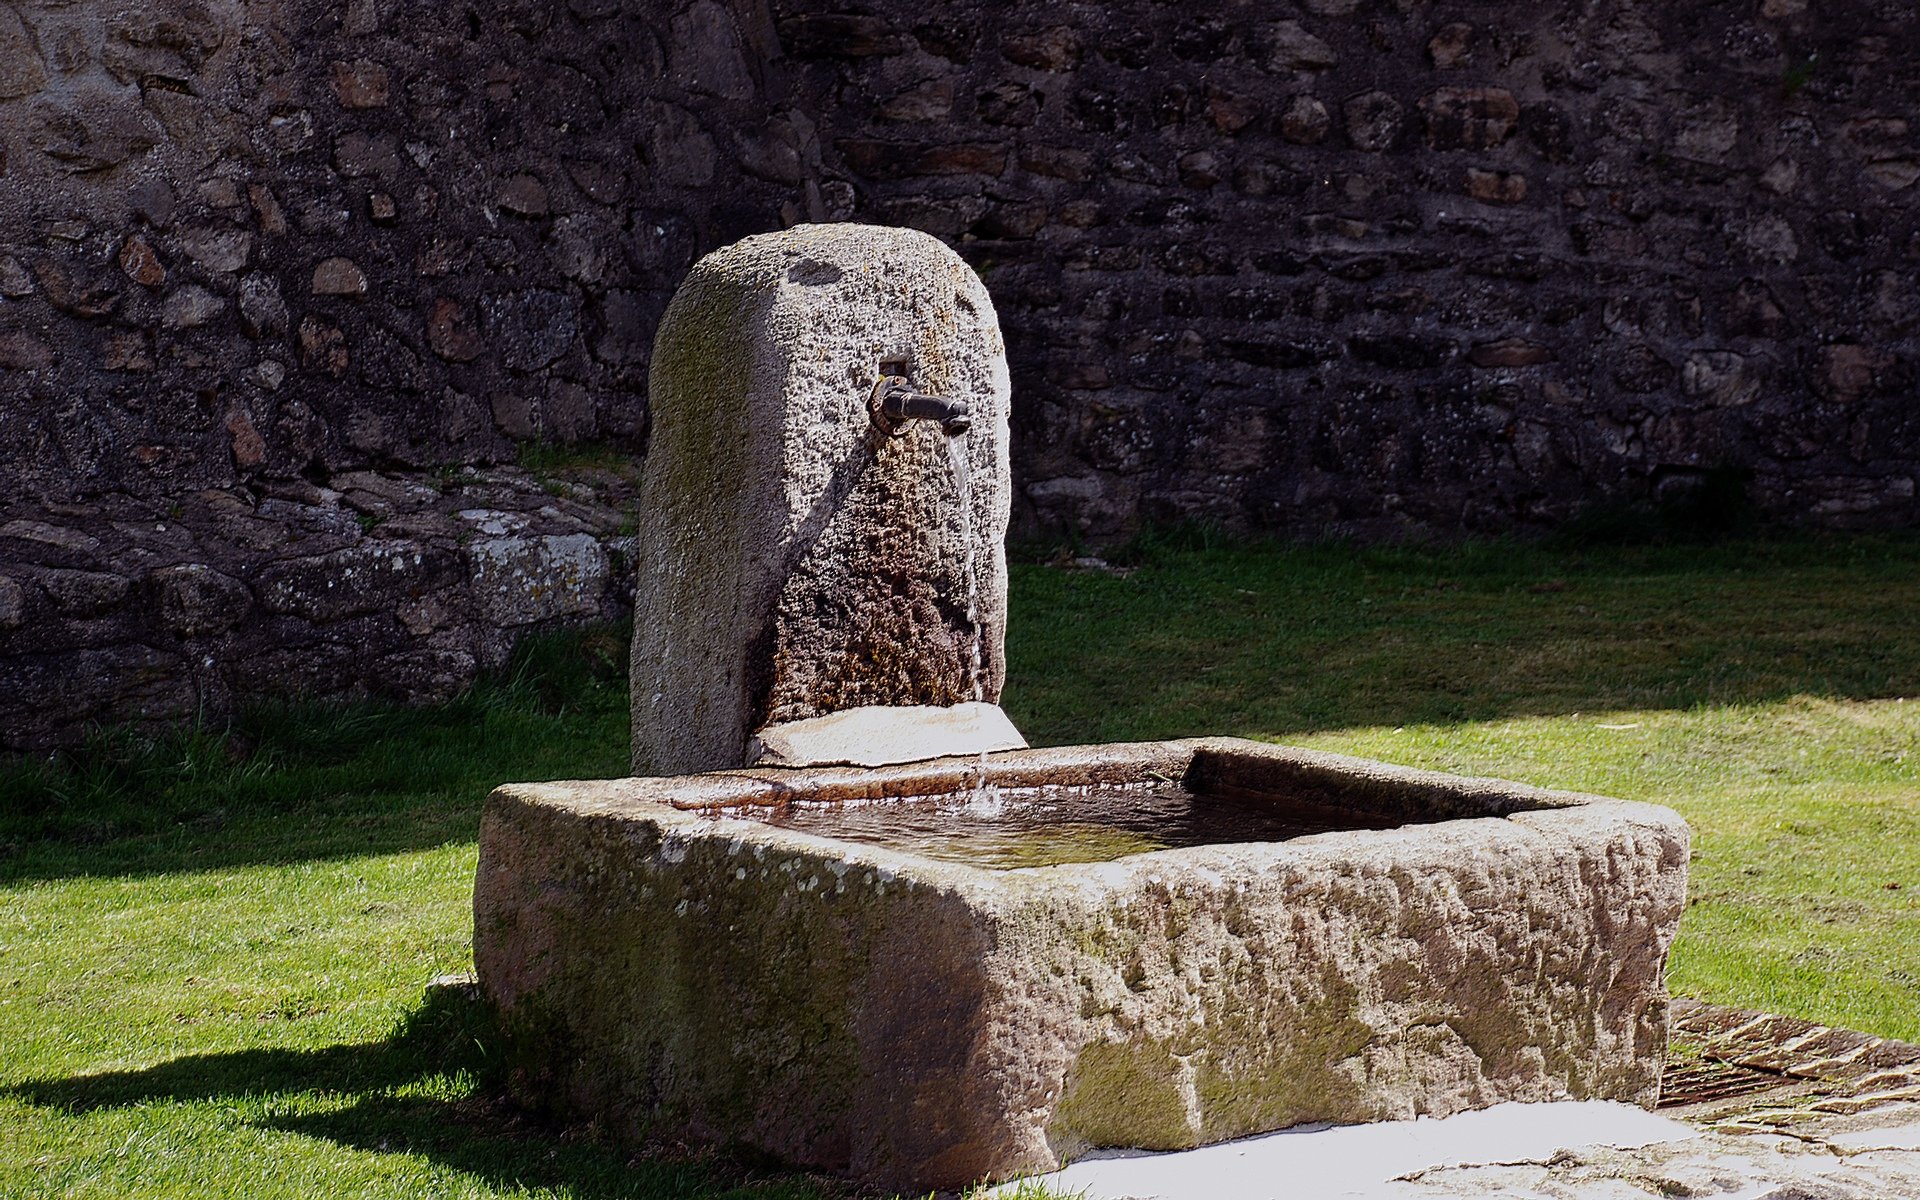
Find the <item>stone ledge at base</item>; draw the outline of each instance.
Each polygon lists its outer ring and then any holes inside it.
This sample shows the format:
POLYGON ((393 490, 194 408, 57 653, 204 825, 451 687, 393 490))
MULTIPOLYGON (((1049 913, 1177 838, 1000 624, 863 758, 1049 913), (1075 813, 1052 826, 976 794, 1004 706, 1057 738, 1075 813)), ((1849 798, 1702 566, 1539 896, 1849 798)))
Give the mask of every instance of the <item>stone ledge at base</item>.
POLYGON ((802 767, 828 765, 880 766, 1028 748, 1025 740, 997 704, 970 702, 949 706, 912 705, 892 706, 864 706, 767 727, 757 732, 748 745, 748 765, 802 767))
POLYGON ((482 991, 502 1020, 519 1098, 568 1119, 596 1119, 615 1135, 733 1142, 889 1189, 922 1190, 1043 1171, 1092 1146, 1190 1147, 1311 1121, 1356 1122, 1453 1113, 1509 1100, 1656 1100, 1669 1019, 1663 965, 1684 902, 1688 829, 1665 808, 1460 778, 1230 739, 1008 752, 987 761, 985 781, 1000 786, 1113 784, 1159 777, 1312 799, 1426 823, 1258 843, 1207 845, 1055 866, 993 871, 795 831, 728 813, 728 807, 805 799, 946 794, 978 767, 949 761, 867 771, 752 769, 695 776, 504 786, 487 802, 476 887, 475 958, 482 991))

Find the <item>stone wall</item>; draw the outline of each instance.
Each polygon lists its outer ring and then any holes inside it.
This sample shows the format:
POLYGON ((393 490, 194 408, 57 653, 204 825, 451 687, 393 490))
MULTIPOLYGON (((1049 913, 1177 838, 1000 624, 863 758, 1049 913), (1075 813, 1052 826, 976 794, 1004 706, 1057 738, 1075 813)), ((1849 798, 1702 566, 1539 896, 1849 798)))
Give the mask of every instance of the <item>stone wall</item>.
POLYGON ((1751 470, 1756 498, 1775 514, 1827 523, 1911 523, 1920 435, 1914 388, 1920 142, 1910 124, 1920 93, 1920 28, 1910 5, 1772 0, 1510 4, 1302 0, 1295 4, 970 7, 907 30, 879 18, 795 16, 781 26, 809 94, 871 117, 863 129, 830 119, 829 164, 850 183, 861 217, 919 224, 957 242, 986 273, 1010 334, 1025 518, 1113 533, 1145 514, 1275 526, 1300 535, 1499 530, 1553 522, 1600 498, 1685 485, 1721 462, 1751 470))
POLYGON ((1760 505, 1789 520, 1890 526, 1915 518, 1920 244, 1920 26, 1897 0, 1597 0, 1517 6, 1482 0, 1299 0, 1293 4, 800 3, 789 0, 483 0, 459 6, 378 0, 0 0, 0 744, 42 746, 96 719, 184 717, 260 690, 434 696, 461 685, 527 628, 622 610, 618 538, 636 522, 619 458, 644 448, 647 351, 664 299, 700 252, 795 221, 853 219, 926 228, 956 246, 987 278, 1007 332, 1014 372, 1016 523, 1106 539, 1149 519, 1195 517, 1316 537, 1538 528, 1600 498, 1682 487, 1718 463, 1744 467, 1760 505))

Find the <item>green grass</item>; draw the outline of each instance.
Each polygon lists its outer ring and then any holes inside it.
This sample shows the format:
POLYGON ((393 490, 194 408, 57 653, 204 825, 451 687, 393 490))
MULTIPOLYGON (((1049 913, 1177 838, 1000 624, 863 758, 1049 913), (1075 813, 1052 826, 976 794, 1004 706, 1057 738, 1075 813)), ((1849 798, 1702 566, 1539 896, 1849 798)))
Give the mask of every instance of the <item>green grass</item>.
POLYGON ((522 469, 536 475, 592 470, 627 475, 635 474, 635 460, 631 449, 600 441, 564 443, 543 439, 519 442, 516 447, 516 462, 522 469))
POLYGON ((616 775, 626 771, 625 630, 604 629, 528 642, 508 666, 450 705, 415 710, 371 702, 348 706, 290 705, 245 712, 230 730, 189 730, 151 741, 126 728, 105 730, 59 760, 0 762, 0 877, 163 871, 253 860, 285 862, 355 851, 391 851, 472 839, 478 799, 505 778, 616 775))
POLYGON ((1799 695, 1875 700, 1920 693, 1920 624, 1912 616, 1920 588, 1920 538, 1854 538, 1574 550, 1492 543, 1442 550, 1149 545, 1131 576, 1017 565, 1012 577, 1007 708, 1032 739, 1052 743, 1226 733, 1269 738, 1382 726, 1460 724, 1501 718, 1776 701, 1799 695))
MULTIPOLYGON (((542 1129, 494 1100, 484 1027, 461 1001, 422 999, 429 978, 467 967, 477 805, 489 786, 510 779, 619 775, 626 762, 620 638, 605 631, 531 645, 507 672, 443 709, 286 709, 250 714, 230 733, 180 735, 152 745, 111 733, 60 763, 0 767, 0 1197, 239 1196, 822 1196, 833 1187, 713 1155, 619 1150, 585 1130, 542 1129)), ((1015 565, 1006 706, 1036 744, 1231 733, 1672 803, 1696 828, 1693 898, 1672 963, 1679 992, 1920 1039, 1920 621, 1920 539, 1883 537, 1578 550, 1494 544, 1436 551, 1288 548, 1164 538, 1136 547, 1128 575, 1015 565)))
POLYGON ((479 798, 506 778, 618 775, 626 768, 623 639, 607 631, 533 644, 504 675, 444 709, 292 709, 250 714, 230 738, 194 733, 143 746, 125 734, 104 736, 55 768, 16 764, 0 776, 6 852, 0 875, 0 1196, 491 1197, 818 1196, 802 1179, 752 1184, 743 1170, 691 1157, 640 1159, 591 1139, 534 1127, 492 1099, 484 1031, 459 1001, 422 1002, 426 981, 470 966, 470 897, 479 798))

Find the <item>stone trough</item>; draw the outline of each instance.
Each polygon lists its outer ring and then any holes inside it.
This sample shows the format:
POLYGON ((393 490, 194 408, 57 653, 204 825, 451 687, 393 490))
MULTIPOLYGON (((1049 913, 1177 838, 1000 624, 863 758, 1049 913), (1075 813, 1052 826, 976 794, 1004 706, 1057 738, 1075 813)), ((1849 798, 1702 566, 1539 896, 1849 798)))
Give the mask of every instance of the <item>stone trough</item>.
POLYGON ((1684 902, 1688 831, 1666 808, 1450 776, 1229 738, 1013 752, 875 768, 745 769, 682 776, 503 786, 487 804, 476 893, 475 955, 482 988, 505 1022, 520 1096, 567 1119, 596 1119, 617 1136, 727 1142, 887 1188, 928 1189, 1047 1170, 1089 1147, 1183 1148, 1311 1121, 1352 1122, 1446 1114, 1507 1100, 1656 1099, 1668 1025, 1663 963, 1684 902))

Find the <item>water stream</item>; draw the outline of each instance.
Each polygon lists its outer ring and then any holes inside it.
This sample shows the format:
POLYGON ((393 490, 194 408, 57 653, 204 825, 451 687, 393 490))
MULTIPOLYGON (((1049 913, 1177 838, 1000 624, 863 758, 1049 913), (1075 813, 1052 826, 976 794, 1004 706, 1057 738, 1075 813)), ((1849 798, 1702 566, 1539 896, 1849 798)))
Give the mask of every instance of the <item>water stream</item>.
POLYGON ((947 450, 961 515, 964 550, 963 578, 966 589, 966 616, 972 635, 970 658, 971 701, 980 702, 984 699, 983 670, 983 633, 979 611, 979 587, 976 540, 974 529, 975 518, 968 458, 968 434, 962 433, 947 437, 947 450))

